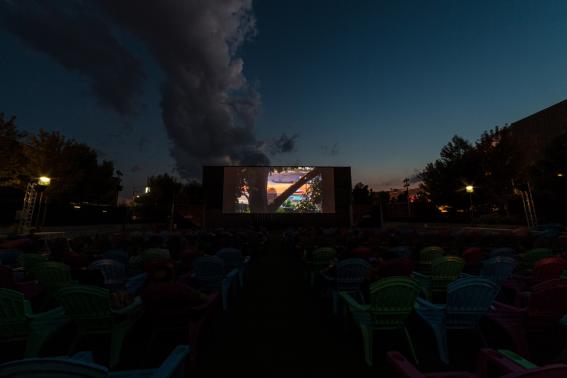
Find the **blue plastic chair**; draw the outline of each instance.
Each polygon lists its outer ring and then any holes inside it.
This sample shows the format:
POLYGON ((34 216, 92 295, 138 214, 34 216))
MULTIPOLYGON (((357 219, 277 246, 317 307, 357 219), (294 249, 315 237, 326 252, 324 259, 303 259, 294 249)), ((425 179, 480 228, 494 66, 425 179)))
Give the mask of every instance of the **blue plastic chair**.
POLYGON ((225 265, 225 269, 235 269, 238 271, 239 279, 240 286, 242 287, 244 283, 244 275, 248 265, 249 261, 248 257, 244 258, 240 250, 235 248, 221 248, 216 254, 216 256, 222 259, 225 265))
POLYGON ((117 289, 121 288, 124 284, 126 280, 126 266, 120 262, 110 259, 103 259, 101 260, 97 260, 91 263, 88 268, 90 270, 96 270, 101 272, 103 276, 104 280, 104 284, 107 288, 112 289, 117 289))
POLYGON ((18 261, 18 259, 23 252, 19 250, 13 249, 0 249, 0 263, 4 265, 8 265, 13 266, 17 265, 18 261))
POLYGON ((497 257, 504 257, 517 258, 518 254, 517 251, 512 248, 506 247, 499 247, 501 248, 496 248, 491 250, 488 257, 490 258, 497 257))
POLYGON ((449 363, 446 333, 446 329, 473 330, 478 330, 480 320, 489 310, 498 291, 498 286, 491 280, 487 278, 475 277, 459 279, 449 284, 447 294, 447 305, 442 305, 434 304, 422 298, 417 298, 417 312, 422 319, 425 320, 432 329, 437 343, 440 359, 445 363, 449 363))
POLYGON ((223 260, 216 256, 203 256, 196 259, 193 264, 193 277, 200 288, 207 290, 216 290, 222 293, 223 310, 227 310, 230 291, 232 285, 238 274, 238 270, 234 269, 225 274, 225 268, 223 260))
POLYGON ((500 257, 491 258, 483 262, 481 271, 480 276, 490 279, 499 286, 505 281, 511 277, 517 265, 517 261, 513 258, 509 257, 500 257))
POLYGON ((103 259, 108 259, 112 260, 117 261, 125 265, 128 265, 129 257, 127 252, 123 250, 119 249, 112 249, 114 250, 109 250, 103 253, 103 259))
POLYGON ((189 352, 189 346, 177 346, 161 365, 159 368, 111 372, 104 366, 93 363, 93 357, 91 352, 80 352, 70 357, 30 358, 8 362, 0 365, 0 376, 4 377, 17 378, 42 377, 43 378, 108 378, 144 377, 153 378, 180 378, 184 377, 184 367, 186 358, 189 352))
POLYGON ((333 304, 333 312, 336 317, 339 313, 339 307, 340 303, 339 298, 339 292, 345 292, 356 296, 359 301, 363 302, 363 296, 360 287, 364 279, 368 277, 368 272, 371 266, 366 260, 358 258, 350 258, 338 262, 336 266, 336 276, 335 280, 336 287, 332 288, 331 292, 333 304))

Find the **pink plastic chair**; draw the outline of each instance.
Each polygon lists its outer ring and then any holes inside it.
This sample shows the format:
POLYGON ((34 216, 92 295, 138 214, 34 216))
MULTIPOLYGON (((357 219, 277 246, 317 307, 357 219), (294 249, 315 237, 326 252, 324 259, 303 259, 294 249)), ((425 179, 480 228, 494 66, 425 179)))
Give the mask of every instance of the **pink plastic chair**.
POLYGON ((527 334, 532 333, 544 333, 549 334, 552 338, 558 328, 560 319, 567 313, 567 280, 556 279, 544 282, 534 286, 526 308, 521 308, 504 304, 497 302, 494 303, 494 310, 486 315, 511 337, 515 345, 515 351, 524 357, 529 357, 529 352, 527 340, 527 334))
POLYGON ((391 351, 387 353, 388 362, 392 367, 396 375, 393 377, 402 378, 485 378, 489 376, 487 372, 498 372, 498 376, 505 378, 562 378, 567 377, 567 365, 561 364, 547 366, 529 369, 523 367, 502 354, 490 349, 482 349, 479 355, 476 373, 469 372, 457 371, 422 373, 408 360, 400 353, 396 351, 391 351))

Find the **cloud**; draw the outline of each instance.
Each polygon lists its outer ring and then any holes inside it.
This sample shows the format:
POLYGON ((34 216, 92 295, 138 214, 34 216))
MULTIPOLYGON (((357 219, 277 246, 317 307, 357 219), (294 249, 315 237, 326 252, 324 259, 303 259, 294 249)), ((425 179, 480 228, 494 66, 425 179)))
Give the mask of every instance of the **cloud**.
POLYGON ((101 104, 122 115, 133 115, 141 106, 138 101, 145 75, 141 63, 115 36, 112 30, 119 28, 125 29, 141 40, 164 73, 165 78, 161 88, 161 107, 163 120, 171 145, 171 154, 175 160, 178 172, 186 178, 200 177, 201 164, 269 164, 269 160, 263 150, 264 144, 255 137, 254 125, 261 106, 261 96, 249 83, 243 73, 244 63, 237 53, 242 44, 257 33, 251 0, 49 0, 0 0, 0 27, 17 36, 30 46, 48 55, 69 71, 78 72, 88 79, 92 92, 101 104))
POLYGON ((278 138, 273 140, 270 146, 270 154, 274 155, 282 153, 289 153, 295 151, 296 147, 296 141, 299 135, 295 134, 289 137, 284 133, 278 138))
POLYGON ((143 136, 139 138, 138 143, 138 147, 140 152, 142 152, 147 144, 149 144, 150 140, 143 136))
POLYGON ((67 70, 81 74, 88 79, 91 91, 100 104, 122 115, 133 115, 139 106, 138 97, 142 91, 142 84, 145 77, 141 63, 115 38, 109 25, 103 19, 97 10, 89 1, 73 0, 52 0, 48 1, 32 0, 20 0, 16 1, 0 0, 0 28, 18 37, 29 46, 51 57, 67 70))
POLYGON ((119 24, 143 40, 148 49, 165 74, 165 81, 162 86, 162 115, 167 133, 172 143, 171 153, 177 164, 178 172, 186 178, 198 177, 201 164, 270 164, 262 148, 263 144, 255 138, 254 124, 261 105, 260 95, 248 82, 243 73, 244 61, 235 55, 242 43, 255 34, 255 19, 252 12, 252 0, 159 0, 102 0, 103 8, 119 24))
POLYGON ((135 165, 130 168, 130 172, 133 173, 134 173, 138 172, 142 170, 142 166, 138 164, 135 165))
POLYGON ((338 143, 334 143, 332 146, 326 145, 321 146, 323 153, 331 156, 335 156, 339 154, 338 143))

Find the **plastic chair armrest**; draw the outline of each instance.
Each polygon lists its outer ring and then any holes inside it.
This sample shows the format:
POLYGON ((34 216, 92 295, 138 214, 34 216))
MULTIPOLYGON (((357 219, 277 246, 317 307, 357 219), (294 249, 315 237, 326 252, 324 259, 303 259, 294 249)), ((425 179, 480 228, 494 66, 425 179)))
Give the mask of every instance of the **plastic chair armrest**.
POLYGON ((500 375, 517 372, 521 372, 525 370, 525 369, 502 354, 492 349, 481 349, 479 354, 479 358, 477 367, 478 375, 481 377, 485 377, 488 371, 490 371, 489 366, 497 367, 500 375))
POLYGON ((415 308, 418 308, 422 310, 437 311, 444 311, 446 306, 438 304, 434 304, 427 300, 419 297, 416 300, 415 304, 415 308))
POLYGON ((135 311, 140 308, 141 308, 142 302, 141 297, 137 296, 132 303, 120 309, 114 310, 112 310, 113 313, 119 315, 126 315, 131 313, 135 311))
POLYGON ((539 366, 535 364, 521 356, 509 350, 501 349, 500 349, 496 351, 501 354, 520 366, 525 369, 531 369, 539 367, 539 366))
POLYGON ((37 321, 46 320, 50 320, 56 318, 63 318, 65 314, 64 310, 62 307, 58 307, 47 311, 35 314, 31 314, 27 316, 32 320, 37 321))
POLYGON ((411 362, 406 359, 402 354, 396 351, 391 351, 387 353, 387 355, 389 364, 392 365, 397 374, 398 377, 409 378, 425 378, 426 376, 416 369, 411 362))
POLYGON ((356 310, 363 311, 367 310, 370 307, 367 305, 362 305, 357 302, 349 293, 345 292, 339 292, 339 295, 347 302, 350 307, 356 310))
POLYGON ((165 361, 161 364, 159 368, 152 377, 155 378, 167 377, 171 377, 176 370, 182 368, 185 360, 190 350, 189 346, 185 345, 179 345, 172 351, 165 361))
POLYGON ((94 363, 93 356, 93 352, 89 351, 80 351, 82 352, 78 352, 73 355, 69 357, 70 360, 83 362, 86 363, 94 363))

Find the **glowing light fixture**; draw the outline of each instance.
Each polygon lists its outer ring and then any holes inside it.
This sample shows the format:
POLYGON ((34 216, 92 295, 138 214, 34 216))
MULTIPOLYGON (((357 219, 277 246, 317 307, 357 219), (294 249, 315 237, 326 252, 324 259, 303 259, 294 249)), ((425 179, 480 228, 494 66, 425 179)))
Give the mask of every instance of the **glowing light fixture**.
POLYGON ((563 177, 564 175, 564 174, 560 172, 555 175, 558 177, 563 177))
POLYGON ((465 188, 467 193, 473 193, 474 191, 474 186, 470 185, 467 185, 465 188))
POLYGON ((151 193, 150 192, 150 188, 151 187, 147 186, 145 188, 145 194, 151 193))
POLYGON ((40 176, 38 180, 38 184, 44 186, 49 186, 51 181, 51 178, 46 176, 40 176))

